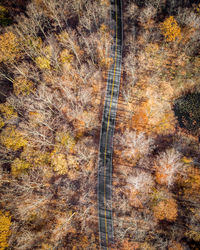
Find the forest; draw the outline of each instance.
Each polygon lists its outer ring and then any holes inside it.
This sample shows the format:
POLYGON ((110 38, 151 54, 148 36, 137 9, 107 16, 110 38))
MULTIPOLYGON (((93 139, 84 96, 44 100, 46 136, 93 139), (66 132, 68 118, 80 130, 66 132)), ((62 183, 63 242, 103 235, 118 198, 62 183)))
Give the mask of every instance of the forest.
MULTIPOLYGON (((55 249, 90 250, 100 249, 97 201, 97 181, 100 131, 105 97, 108 71, 113 62, 110 55, 113 36, 110 27, 110 0, 0 0, 0 250, 30 250, 34 249, 51 250, 55 249)), ((113 221, 115 242, 111 249, 128 250, 198 250, 200 245, 200 91, 200 0, 127 0, 123 2, 123 55, 120 91, 114 138, 113 169, 113 221)))

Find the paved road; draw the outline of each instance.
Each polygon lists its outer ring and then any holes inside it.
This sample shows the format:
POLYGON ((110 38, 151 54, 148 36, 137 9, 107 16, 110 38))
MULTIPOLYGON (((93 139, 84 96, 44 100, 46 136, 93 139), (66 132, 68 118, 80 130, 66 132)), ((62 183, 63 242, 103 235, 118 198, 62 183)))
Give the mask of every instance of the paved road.
POLYGON ((109 249, 109 245, 113 243, 114 239, 113 234, 112 211, 112 162, 113 142, 113 138, 118 99, 121 74, 122 48, 122 5, 121 0, 111 0, 111 28, 114 32, 114 41, 112 45, 111 51, 111 55, 113 59, 113 63, 108 73, 107 88, 103 114, 100 140, 99 155, 98 183, 98 199, 99 219, 99 223, 100 243, 101 249, 109 249))

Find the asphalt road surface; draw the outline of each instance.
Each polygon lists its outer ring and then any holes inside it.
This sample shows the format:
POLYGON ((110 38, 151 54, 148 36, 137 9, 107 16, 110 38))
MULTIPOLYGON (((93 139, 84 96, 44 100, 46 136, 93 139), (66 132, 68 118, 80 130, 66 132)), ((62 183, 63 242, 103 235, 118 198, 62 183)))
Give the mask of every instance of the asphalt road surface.
POLYGON ((100 243, 101 249, 109 249, 109 247, 114 241, 113 229, 112 214, 112 162, 113 142, 113 138, 115 126, 115 122, 117 107, 121 74, 122 50, 123 35, 122 20, 122 5, 121 0, 111 0, 111 28, 114 34, 114 40, 111 49, 111 55, 113 59, 113 63, 108 73, 106 96, 105 100, 100 139, 99 154, 98 182, 98 201, 99 221, 99 225, 100 243))

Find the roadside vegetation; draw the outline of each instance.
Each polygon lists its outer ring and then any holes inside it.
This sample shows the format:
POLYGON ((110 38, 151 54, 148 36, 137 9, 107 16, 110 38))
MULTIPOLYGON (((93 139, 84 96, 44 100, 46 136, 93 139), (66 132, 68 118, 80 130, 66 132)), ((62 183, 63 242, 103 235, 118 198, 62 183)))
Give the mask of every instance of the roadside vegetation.
MULTIPOLYGON (((110 4, 108 0, 87 1, 81 0, 62 1, 44 0, 17 1, 14 5, 5 0, 0 5, 0 177, 0 249, 22 249, 99 249, 98 228, 97 199, 96 189, 97 181, 99 138, 106 85, 106 73, 112 63, 110 52, 112 36, 109 26, 110 4)), ((197 2, 193 4, 186 1, 180 6, 177 1, 130 1, 124 1, 123 11, 124 35, 123 70, 114 140, 113 171, 113 203, 114 229, 116 244, 112 249, 169 249, 197 249, 200 241, 200 208, 199 195, 200 191, 199 144, 200 132, 199 128, 200 114, 199 107, 200 77, 200 49, 199 45, 200 33, 200 6, 197 2)))
POLYGON ((127 1, 124 10, 124 45, 123 78, 120 95, 118 116, 114 144, 114 177, 113 198, 115 238, 118 239, 117 245, 124 249, 198 249, 200 238, 200 205, 198 191, 200 187, 199 148, 200 131, 199 126, 200 58, 199 40, 200 36, 200 5, 187 2, 181 4, 177 1, 171 1, 167 3, 163 1, 127 1))

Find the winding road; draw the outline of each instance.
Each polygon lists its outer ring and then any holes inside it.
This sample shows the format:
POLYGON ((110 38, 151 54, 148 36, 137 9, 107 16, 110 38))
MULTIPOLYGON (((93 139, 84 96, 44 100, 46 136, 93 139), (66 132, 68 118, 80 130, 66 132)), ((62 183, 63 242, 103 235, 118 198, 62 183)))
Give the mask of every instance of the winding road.
POLYGON ((99 152, 98 182, 98 186, 97 190, 98 194, 98 201, 99 223, 100 245, 102 249, 108 249, 110 245, 114 242, 113 228, 112 215, 112 164, 113 142, 113 138, 115 126, 115 120, 116 116, 120 82, 121 74, 122 52, 123 35, 122 30, 122 4, 121 0, 110 0, 111 6, 111 29, 113 30, 114 36, 113 43, 111 49, 111 56, 113 59, 113 63, 108 73, 107 86, 102 123, 100 139, 99 152))

